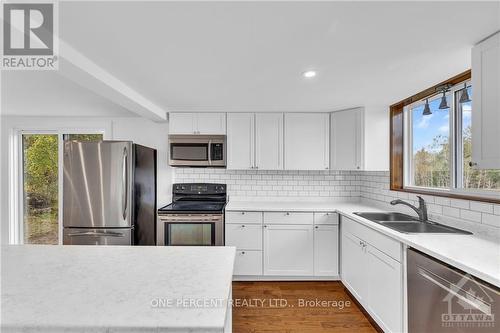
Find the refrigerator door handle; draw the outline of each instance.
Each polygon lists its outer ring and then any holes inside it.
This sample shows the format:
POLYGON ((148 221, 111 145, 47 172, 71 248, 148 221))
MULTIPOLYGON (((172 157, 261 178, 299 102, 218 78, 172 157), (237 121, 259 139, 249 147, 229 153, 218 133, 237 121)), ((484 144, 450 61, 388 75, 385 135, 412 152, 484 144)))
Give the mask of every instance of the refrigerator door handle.
POLYGON ((95 236, 99 237, 103 236, 110 237, 124 237, 124 235, 123 233, 115 232, 101 232, 91 231, 87 231, 85 232, 81 232, 71 233, 67 235, 71 237, 86 236, 95 236))
POLYGON ((125 147, 123 151, 123 155, 122 176, 122 196, 123 218, 125 221, 127 217, 128 197, 128 157, 127 148, 125 147))

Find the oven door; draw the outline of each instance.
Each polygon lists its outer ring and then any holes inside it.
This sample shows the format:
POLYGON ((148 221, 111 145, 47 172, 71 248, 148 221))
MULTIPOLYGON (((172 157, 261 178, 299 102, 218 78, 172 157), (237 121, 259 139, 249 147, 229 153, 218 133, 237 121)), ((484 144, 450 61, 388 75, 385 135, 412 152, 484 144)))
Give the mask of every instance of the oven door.
POLYGON ((163 246, 224 246, 223 230, 224 224, 223 219, 223 215, 219 214, 170 214, 161 216, 158 228, 158 245, 163 246))

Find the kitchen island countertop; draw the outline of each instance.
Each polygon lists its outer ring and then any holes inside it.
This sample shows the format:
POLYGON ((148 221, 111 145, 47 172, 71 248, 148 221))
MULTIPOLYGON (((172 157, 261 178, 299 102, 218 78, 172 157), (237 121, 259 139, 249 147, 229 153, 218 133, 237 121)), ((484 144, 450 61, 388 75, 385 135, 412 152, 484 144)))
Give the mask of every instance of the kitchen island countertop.
POLYGON ((235 253, 235 247, 159 247, 18 245, 2 247, 1 332, 198 332, 224 332, 226 320, 231 321, 231 314, 227 307, 231 294, 231 285, 235 253))

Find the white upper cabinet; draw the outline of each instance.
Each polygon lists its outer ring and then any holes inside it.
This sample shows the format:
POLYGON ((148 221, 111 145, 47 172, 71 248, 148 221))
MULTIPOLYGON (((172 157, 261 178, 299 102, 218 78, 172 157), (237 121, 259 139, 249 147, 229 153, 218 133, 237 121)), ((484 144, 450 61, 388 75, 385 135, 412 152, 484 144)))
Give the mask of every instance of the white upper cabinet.
POLYGON ((227 136, 228 158, 227 169, 247 169, 274 170, 283 169, 283 113, 264 113, 260 114, 246 113, 228 113, 227 118, 227 136))
POLYGON ((290 170, 323 170, 329 168, 329 114, 325 113, 287 113, 284 117, 284 125, 285 169, 290 170))
POLYGON ((195 126, 195 119, 196 117, 194 113, 169 113, 169 134, 195 134, 196 131, 195 126))
POLYGON ((211 134, 222 135, 226 134, 226 113, 197 113, 197 128, 198 134, 202 134, 209 135, 211 134))
POLYGON ((254 159, 254 144, 255 140, 254 138, 255 132, 254 127, 255 125, 253 113, 227 113, 227 155, 228 159, 227 164, 227 169, 254 169, 255 162, 254 159))
POLYGON ((207 135, 211 134, 222 135, 226 134, 226 113, 169 113, 169 134, 194 134, 207 135))
POLYGON ((283 113, 258 113, 255 117, 255 167, 264 170, 276 170, 283 169, 283 113))
POLYGON ((330 145, 331 149, 331 169, 338 170, 359 170, 363 168, 363 109, 351 109, 349 110, 334 112, 331 115, 331 141, 330 145))
POLYGON ((500 169, 500 60, 500 33, 498 33, 475 46, 472 51, 472 87, 473 91, 472 102, 472 161, 477 168, 482 169, 500 169))

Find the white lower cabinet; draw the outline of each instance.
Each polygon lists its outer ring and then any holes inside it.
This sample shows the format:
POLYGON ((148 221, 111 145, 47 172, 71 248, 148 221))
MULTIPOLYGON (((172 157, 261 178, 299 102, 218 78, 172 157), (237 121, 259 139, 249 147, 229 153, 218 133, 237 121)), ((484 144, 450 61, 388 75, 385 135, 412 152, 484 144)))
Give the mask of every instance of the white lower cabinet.
POLYGON ((264 245, 263 249, 264 259, 264 275, 295 276, 313 276, 313 225, 264 225, 264 245))
POLYGON ((339 235, 338 214, 330 212, 261 212, 239 211, 227 211, 225 215, 226 219, 225 232, 225 245, 237 247, 237 253, 235 261, 234 275, 244 279, 251 279, 244 276, 255 276, 288 278, 305 277, 323 279, 336 279, 339 275, 339 235))
POLYGON ((236 254, 234 270, 234 275, 262 275, 262 269, 263 271, 262 262, 262 251, 237 250, 236 254))
POLYGON ((371 246, 367 246, 366 253, 368 261, 367 269, 369 273, 368 294, 368 302, 376 321, 383 323, 380 326, 387 328, 389 332, 401 332, 402 326, 403 311, 402 280, 402 268, 400 263, 371 246))
POLYGON ((338 276, 338 225, 315 225, 314 230, 314 276, 338 276))
POLYGON ((350 291, 363 306, 385 332, 403 332, 403 306, 402 263, 393 258, 402 256, 395 255, 394 250, 389 254, 382 252, 379 248, 391 249, 387 245, 394 240, 362 225, 350 219, 342 217, 341 259, 342 265, 341 273, 342 281, 350 291))
POLYGON ((239 250, 262 250, 262 225, 258 224, 227 224, 225 229, 226 237, 226 245, 231 246, 235 246, 239 250))

